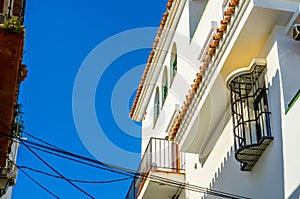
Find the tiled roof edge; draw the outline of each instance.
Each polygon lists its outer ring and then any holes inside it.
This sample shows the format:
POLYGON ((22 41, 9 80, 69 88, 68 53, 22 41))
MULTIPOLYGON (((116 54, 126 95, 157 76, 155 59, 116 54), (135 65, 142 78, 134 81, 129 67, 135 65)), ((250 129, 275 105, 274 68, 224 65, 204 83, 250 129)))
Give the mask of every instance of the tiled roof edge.
POLYGON ((136 109, 137 104, 139 100, 142 90, 144 87, 145 80, 148 74, 153 58, 155 54, 156 50, 158 44, 167 20, 174 0, 168 0, 168 2, 166 5, 166 12, 163 13, 163 16, 155 39, 153 43, 152 50, 149 55, 147 64, 146 64, 141 80, 134 100, 129 114, 132 119, 133 119, 133 116, 136 109))
POLYGON ((179 129, 189 107, 200 86, 200 83, 202 83, 202 80, 210 61, 215 54, 217 50, 217 48, 220 44, 220 41, 223 37, 224 32, 226 32, 228 23, 230 22, 231 18, 235 11, 235 9, 239 2, 239 0, 231 0, 228 4, 228 9, 224 12, 224 16, 220 23, 221 26, 216 30, 216 34, 213 38, 213 41, 209 44, 209 48, 206 52, 206 56, 204 60, 201 60, 205 63, 199 67, 200 71, 196 75, 196 79, 194 79, 194 83, 191 85, 191 89, 189 90, 189 94, 187 95, 183 105, 180 110, 178 115, 172 126, 171 134, 169 136, 169 141, 173 141, 179 129))

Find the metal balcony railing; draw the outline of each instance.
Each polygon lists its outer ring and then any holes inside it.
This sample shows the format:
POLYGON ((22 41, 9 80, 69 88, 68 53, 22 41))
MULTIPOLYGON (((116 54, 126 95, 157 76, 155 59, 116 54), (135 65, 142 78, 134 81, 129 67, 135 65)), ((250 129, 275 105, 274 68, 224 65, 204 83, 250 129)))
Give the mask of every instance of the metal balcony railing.
POLYGON ((137 171, 137 175, 134 178, 127 195, 125 199, 136 199, 145 182, 149 176, 149 171, 156 171, 174 173, 185 173, 185 159, 183 153, 179 153, 178 145, 167 140, 158 138, 151 138, 146 149, 137 171))
POLYGON ((241 164, 241 170, 250 171, 254 166, 264 151, 273 139, 271 132, 270 117, 271 112, 269 111, 268 104, 268 90, 265 85, 264 70, 265 72, 265 65, 255 65, 252 71, 247 73, 241 74, 232 79, 230 83, 231 93, 232 116, 234 128, 235 154, 236 158, 241 164))
POLYGON ((13 17, 18 17, 18 18, 23 26, 24 21, 25 9, 26 4, 26 0, 9 0, 8 4, 6 5, 2 5, 2 10, 0 10, 0 24, 3 24, 5 19, 9 19, 13 17))

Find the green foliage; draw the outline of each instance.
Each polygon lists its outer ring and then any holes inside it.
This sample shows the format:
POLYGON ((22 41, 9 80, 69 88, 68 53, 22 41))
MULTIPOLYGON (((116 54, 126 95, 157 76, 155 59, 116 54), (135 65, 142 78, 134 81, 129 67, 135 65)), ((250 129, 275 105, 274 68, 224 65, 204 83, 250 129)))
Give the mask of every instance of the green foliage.
POLYGON ((5 19, 3 25, 4 23, 4 28, 9 32, 13 33, 20 34, 23 32, 24 27, 21 23, 21 22, 18 17, 13 17, 9 19, 5 19))
POLYGON ((14 120, 12 121, 11 134, 12 137, 20 137, 22 133, 25 129, 23 117, 24 112, 22 112, 22 106, 21 104, 17 104, 15 105, 14 116, 14 120))

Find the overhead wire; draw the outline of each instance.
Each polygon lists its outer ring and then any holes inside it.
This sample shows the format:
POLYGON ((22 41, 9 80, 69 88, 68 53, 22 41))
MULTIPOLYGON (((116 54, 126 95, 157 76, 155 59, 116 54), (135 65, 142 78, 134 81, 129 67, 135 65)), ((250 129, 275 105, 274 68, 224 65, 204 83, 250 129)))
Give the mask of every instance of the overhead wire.
POLYGON ((46 153, 56 156, 73 161, 74 162, 82 164, 96 168, 104 170, 115 173, 122 175, 124 175, 128 176, 133 177, 132 175, 124 173, 124 172, 113 170, 115 169, 112 169, 99 165, 90 163, 75 159, 76 158, 71 158, 65 155, 54 153, 56 152, 52 152, 48 150, 43 149, 33 145, 30 145, 30 147, 46 153))
POLYGON ((53 167, 46 161, 35 152, 26 144, 25 144, 23 140, 21 138, 20 142, 33 154, 42 162, 53 171, 59 175, 61 177, 75 188, 90 198, 95 199, 95 197, 94 197, 90 194, 78 186, 67 178, 53 167))
MULTIPOLYGON (((214 190, 185 183, 178 182, 165 178, 163 178, 159 176, 149 175, 151 176, 147 176, 150 180, 156 181, 159 183, 165 183, 166 185, 180 187, 184 186, 185 188, 190 190, 208 194, 210 195, 214 195, 222 197, 237 199, 240 198, 246 198, 248 197, 241 196, 220 191, 214 190)), ((52 147, 45 146, 38 144, 34 144, 34 142, 29 141, 25 141, 35 145, 30 147, 34 147, 39 150, 41 150, 37 147, 44 147, 48 150, 52 150, 61 153, 75 157, 80 159, 84 159, 85 161, 89 161, 94 163, 99 164, 102 166, 106 166, 107 167, 115 169, 110 171, 119 173, 119 175, 121 173, 117 171, 122 171, 121 175, 122 174, 127 175, 133 176, 132 177, 136 176, 141 177, 146 177, 146 175, 148 174, 144 173, 141 173, 127 169, 101 162, 97 160, 92 159, 75 154, 69 152, 65 153, 67 151, 62 151, 55 149, 50 148, 52 147)), ((47 153, 48 152, 44 150, 44 152, 46 152, 47 153)))
POLYGON ((14 163, 15 162, 11 160, 3 154, 3 152, 0 153, 0 154, 10 161, 13 165, 17 167, 20 171, 32 181, 36 184, 42 189, 53 196, 55 198, 59 199, 59 197, 55 194, 40 183, 26 172, 24 170, 14 163))
MULTIPOLYGON (((148 176, 146 173, 142 173, 123 168, 118 166, 109 164, 82 156, 66 151, 47 142, 43 141, 43 143, 47 144, 48 146, 43 145, 30 141, 26 140, 22 140, 24 143, 24 141, 31 145, 29 146, 47 153, 52 153, 50 154, 54 155, 81 163, 83 163, 84 162, 80 161, 70 158, 68 158, 64 155, 70 156, 90 162, 100 165, 100 169, 104 169, 105 166, 106 168, 105 170, 117 173, 124 175, 130 176, 135 178, 139 177, 146 178, 155 182, 159 183, 163 183, 169 186, 180 188, 184 187, 184 189, 187 189, 193 191, 222 197, 236 199, 244 198, 245 199, 250 199, 247 197, 238 195, 210 189, 186 183, 178 182, 171 180, 167 178, 163 178, 159 176, 151 175, 148 176), (57 152, 55 153, 49 152, 49 150, 53 151, 57 152), (63 155, 55 154, 57 153, 65 154, 63 155), (40 149, 43 148, 45 149, 40 149)), ((92 166, 92 164, 87 163, 86 165, 92 166)))
MULTIPOLYGON (((185 184, 187 183, 178 182, 165 178, 164 178, 157 176, 151 175, 149 176, 148 177, 146 173, 140 173, 126 169, 123 168, 121 173, 120 172, 119 170, 112 169, 108 169, 111 167, 105 168, 103 168, 103 165, 109 165, 102 162, 95 160, 84 157, 85 160, 92 160, 93 163, 98 163, 100 162, 102 167, 100 167, 100 169, 104 169, 109 171, 133 177, 140 177, 144 178, 146 177, 150 180, 159 183, 174 187, 180 188, 184 187, 184 189, 207 194, 212 195, 228 198, 236 199, 241 198, 248 198, 246 197, 237 195, 223 192, 210 189, 196 186, 197 185, 185 184)), ((50 150, 59 151, 59 150, 51 148, 52 147, 42 145, 34 142, 28 141, 25 141, 35 145, 29 146, 31 147, 42 151, 48 153, 52 153, 50 154, 58 156, 64 158, 65 158, 78 162, 78 160, 68 158, 64 156, 50 152, 48 151, 50 150), (37 147, 36 146, 47 148, 47 150, 44 150, 37 147)), ((76 155, 74 156, 78 158, 78 156, 80 157, 82 156, 76 155)), ((68 155, 73 154, 69 152, 68 151, 68 155)), ((90 165, 91 167, 91 164, 86 164, 90 165)), ((119 166, 118 169, 120 168, 119 166)))
MULTIPOLYGON (((73 179, 67 178, 71 181, 74 182, 90 184, 105 184, 117 182, 124 181, 131 179, 133 178, 126 177, 128 178, 124 178, 109 180, 101 180, 103 181, 95 180, 83 180, 73 179)), ((56 175, 43 171, 26 166, 18 166, 18 168, 27 169, 34 172, 42 174, 55 178, 64 179, 57 175, 56 175)))
MULTIPOLYGON (((41 157, 36 153, 26 144, 25 144, 23 140, 16 136, 17 139, 32 153, 42 162, 53 171, 59 175, 61 177, 75 188, 90 198, 95 199, 93 196, 84 190, 68 179, 53 167, 48 163, 41 157)), ((11 131, 11 130, 5 123, 0 120, 1 124, 6 128, 11 131)), ((45 143, 49 144, 48 145, 53 147, 59 149, 59 148, 55 146, 44 141, 41 142, 45 143)), ((38 138, 37 138, 40 142, 42 140, 38 138)), ((31 136, 34 137, 36 136, 31 136)))
POLYGON ((27 131, 22 131, 23 134, 28 135, 28 136, 37 140, 41 142, 54 148, 60 149, 63 150, 59 147, 54 145, 39 138, 31 134, 26 132, 27 131))

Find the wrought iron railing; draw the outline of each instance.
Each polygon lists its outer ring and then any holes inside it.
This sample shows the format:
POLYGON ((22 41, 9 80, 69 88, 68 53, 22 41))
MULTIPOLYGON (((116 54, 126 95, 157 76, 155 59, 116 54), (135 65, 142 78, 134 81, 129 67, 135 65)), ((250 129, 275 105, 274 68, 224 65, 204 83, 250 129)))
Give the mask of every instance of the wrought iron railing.
POLYGON ((233 127, 235 146, 236 158, 241 164, 241 170, 251 170, 263 152, 273 139, 271 132, 270 117, 271 112, 269 111, 267 95, 268 91, 265 85, 264 75, 265 65, 256 65, 251 72, 240 74, 230 81, 232 113, 233 127))
POLYGON ((174 173, 184 173, 185 169, 185 158, 183 154, 179 152, 178 145, 167 140, 158 138, 151 138, 148 144, 138 169, 137 174, 134 178, 127 195, 125 199, 136 199, 145 182, 149 176, 149 172, 152 171, 173 172, 174 173))
POLYGON ((13 17, 17 17, 20 21, 23 26, 24 21, 25 9, 26 4, 26 0, 10 0, 7 5, 3 5, 2 11, 1 9, 0 12, 0 24, 3 24, 5 19, 9 19, 13 17), (6 10, 5 12, 3 11, 6 10))

